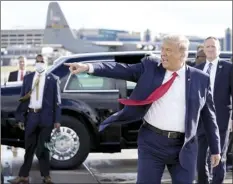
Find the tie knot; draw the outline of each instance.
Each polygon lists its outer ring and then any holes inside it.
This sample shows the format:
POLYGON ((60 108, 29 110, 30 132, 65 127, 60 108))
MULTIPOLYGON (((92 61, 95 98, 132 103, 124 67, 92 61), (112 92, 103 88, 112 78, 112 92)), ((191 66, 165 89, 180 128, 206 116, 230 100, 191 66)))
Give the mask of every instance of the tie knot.
POLYGON ((209 67, 212 67, 213 63, 209 63, 209 67))
POLYGON ((175 72, 171 75, 174 77, 178 76, 179 75, 175 72))

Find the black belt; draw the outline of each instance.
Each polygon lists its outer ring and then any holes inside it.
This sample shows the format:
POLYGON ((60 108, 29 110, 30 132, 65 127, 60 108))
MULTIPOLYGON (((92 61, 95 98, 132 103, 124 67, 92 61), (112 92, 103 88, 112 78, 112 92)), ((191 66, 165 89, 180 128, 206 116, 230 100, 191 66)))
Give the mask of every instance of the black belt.
POLYGON ((39 108, 41 109, 28 108, 28 112, 32 112, 37 113, 41 111, 43 109, 39 108))
POLYGON ((159 129, 155 127, 148 123, 144 120, 143 127, 145 127, 157 133, 158 134, 165 136, 169 138, 173 138, 175 139, 180 138, 184 138, 185 136, 185 134, 180 132, 168 131, 159 129))

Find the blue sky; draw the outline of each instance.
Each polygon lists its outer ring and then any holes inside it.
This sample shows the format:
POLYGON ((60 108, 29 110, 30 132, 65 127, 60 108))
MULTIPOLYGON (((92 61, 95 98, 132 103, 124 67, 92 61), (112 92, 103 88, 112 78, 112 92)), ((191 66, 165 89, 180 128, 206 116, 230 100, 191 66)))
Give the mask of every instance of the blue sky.
MULTIPOLYGON (((166 1, 146 1, 142 2, 138 1, 89 1, 59 1, 62 10, 71 28, 77 29, 82 28, 99 28, 120 29, 132 31, 138 31, 142 32, 148 28, 152 31, 153 35, 161 32, 166 33, 177 33, 189 35, 207 36, 211 35, 216 36, 224 36, 224 30, 228 27, 232 28, 232 1, 185 1, 187 2, 177 1, 172 2, 166 1)), ((40 28, 44 28, 45 24, 48 5, 50 1, 1 1, 1 29, 7 29, 40 28)))

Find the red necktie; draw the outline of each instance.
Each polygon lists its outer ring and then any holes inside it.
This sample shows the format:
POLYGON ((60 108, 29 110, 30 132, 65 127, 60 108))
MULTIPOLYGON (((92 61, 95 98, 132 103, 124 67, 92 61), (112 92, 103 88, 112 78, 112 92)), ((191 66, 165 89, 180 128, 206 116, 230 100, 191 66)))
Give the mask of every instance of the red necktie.
POLYGON ((170 80, 163 84, 155 90, 149 95, 147 99, 143 100, 139 100, 123 99, 119 99, 118 101, 123 104, 126 105, 135 105, 135 106, 139 105, 143 105, 150 104, 162 97, 168 90, 171 86, 175 79, 177 75, 177 74, 175 71, 172 75, 172 78, 170 80))
POLYGON ((23 78, 23 71, 21 71, 21 75, 20 79, 22 82, 23 78))

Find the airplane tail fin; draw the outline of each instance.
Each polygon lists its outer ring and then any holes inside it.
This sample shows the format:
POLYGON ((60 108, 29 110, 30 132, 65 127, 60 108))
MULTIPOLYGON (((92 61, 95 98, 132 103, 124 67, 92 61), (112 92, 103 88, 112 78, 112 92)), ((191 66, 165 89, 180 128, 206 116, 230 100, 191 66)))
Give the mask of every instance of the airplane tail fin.
POLYGON ((104 52, 108 51, 108 48, 94 45, 90 42, 84 40, 78 39, 77 40, 77 36, 73 33, 68 24, 60 7, 58 3, 56 2, 51 2, 48 7, 47 17, 46 26, 44 32, 44 37, 43 44, 56 44, 61 45, 67 50, 73 53, 95 52, 104 52))
POLYGON ((48 7, 46 25, 44 33, 44 38, 43 43, 46 44, 61 44, 65 41, 63 39, 69 40, 71 39, 75 39, 75 36, 71 30, 68 24, 60 7, 58 3, 56 2, 51 2, 48 7))

